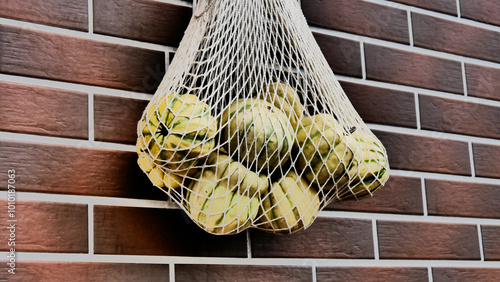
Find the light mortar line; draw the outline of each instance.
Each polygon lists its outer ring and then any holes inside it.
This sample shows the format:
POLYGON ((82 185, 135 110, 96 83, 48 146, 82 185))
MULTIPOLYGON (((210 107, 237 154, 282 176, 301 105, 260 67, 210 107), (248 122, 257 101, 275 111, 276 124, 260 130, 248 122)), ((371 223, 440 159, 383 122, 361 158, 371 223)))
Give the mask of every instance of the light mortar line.
POLYGON ((176 5, 188 7, 192 7, 192 4, 187 1, 177 0, 151 0, 154 1, 164 3, 174 4, 176 5))
POLYGON ((311 268, 312 272, 312 282, 317 282, 317 277, 316 266, 312 266, 311 268))
POLYGON ((360 53, 361 61, 362 79, 365 80, 366 80, 366 64, 365 59, 364 42, 362 41, 360 41, 360 53))
POLYGON ((248 228, 246 231, 247 253, 247 258, 252 258, 251 241, 250 231, 248 228))
POLYGON ((374 258, 375 260, 379 260, 380 259, 379 252, 378 236, 377 229, 377 221, 376 219, 372 219, 372 232, 373 236, 374 254, 374 258))
POLYGON ((173 263, 169 263, 169 282, 175 282, 175 264, 173 263))
POLYGON ((472 142, 468 142, 469 156, 470 160, 471 174, 472 178, 475 178, 476 175, 475 170, 474 156, 473 151, 473 147, 472 142))
POLYGON ((94 254, 94 209, 94 205, 92 204, 88 204, 88 247, 89 253, 90 255, 94 254))
POLYGON ((468 96, 468 91, 466 75, 465 64, 464 62, 461 62, 462 76, 464 91, 464 96, 468 96))
POLYGON ((416 92, 414 92, 415 104, 416 116, 417 130, 420 130, 421 128, 420 108, 419 103, 419 94, 416 92))
POLYGON ((482 234, 481 225, 479 224, 477 224, 478 235, 479 245, 481 261, 483 261, 485 260, 484 255, 484 250, 483 245, 482 234))
POLYGON ((91 142, 95 141, 94 140, 94 98, 93 93, 89 93, 88 96, 88 140, 91 142))
POLYGON ((93 0, 88 0, 88 33, 93 34, 93 0))
POLYGON ((459 18, 461 18, 461 11, 460 4, 460 0, 456 0, 457 12, 458 19, 459 18))
POLYGON ((432 269, 433 268, 429 266, 428 268, 427 266, 428 272, 428 280, 429 282, 433 282, 432 269))
POLYGON ((409 34, 409 38, 410 46, 414 46, 413 32, 412 21, 411 13, 408 9, 407 11, 408 26, 409 34))
POLYGON ((472 178, 471 176, 464 176, 448 174, 429 172, 411 171, 405 170, 391 169, 391 175, 397 175, 401 176, 422 178, 429 179, 443 180, 465 182, 487 184, 500 185, 500 178, 484 178, 476 177, 472 178))
POLYGON ((424 216, 428 216, 427 199, 426 194, 425 179, 423 178, 421 178, 421 190, 422 196, 423 210, 423 214, 424 216))

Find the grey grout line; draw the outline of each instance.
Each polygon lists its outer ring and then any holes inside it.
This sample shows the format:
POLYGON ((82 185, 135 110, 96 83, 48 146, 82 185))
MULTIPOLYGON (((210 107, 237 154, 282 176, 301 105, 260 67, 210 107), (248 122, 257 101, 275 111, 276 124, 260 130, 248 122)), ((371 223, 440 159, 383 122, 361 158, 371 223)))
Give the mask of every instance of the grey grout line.
POLYGON ((169 263, 169 282, 175 282, 175 264, 173 263, 169 263))
POLYGON ((421 190, 422 196, 423 212, 423 216, 428 216, 427 195, 426 197, 426 193, 425 180, 422 176, 421 181, 421 190))
POLYGON ((471 177, 474 178, 476 177, 475 168, 474 157, 472 141, 471 143, 469 140, 468 144, 469 156, 471 172, 471 177))
POLYGON ((366 80, 366 64, 365 57, 364 42, 362 41, 360 41, 360 55, 361 61, 362 79, 365 80, 366 80))
POLYGON ((413 32, 412 21, 411 12, 412 11, 408 10, 407 11, 408 26, 409 38, 410 46, 414 46, 413 32))
POLYGON ((433 282, 432 269, 433 268, 429 266, 427 267, 428 273, 428 280, 429 282, 433 282))
POLYGON ((419 100, 419 96, 418 92, 414 92, 414 93, 416 116, 417 130, 420 130, 421 128, 421 124, 420 109, 419 100))
POLYGON ((461 62, 462 77, 464 90, 464 96, 468 96, 468 91, 466 75, 465 64, 464 62, 461 62))
POLYGON ((373 236, 374 254, 374 258, 375 260, 379 260, 380 259, 379 252, 378 236, 377 227, 377 221, 376 219, 372 219, 372 232, 373 236))
POLYGON ((462 18, 461 14, 460 1, 461 0, 456 0, 457 12, 457 16, 458 18, 462 18))
POLYGON ((312 282, 317 282, 317 271, 316 266, 312 265, 314 266, 311 266, 312 274, 312 282))
POLYGON ((94 97, 93 93, 88 93, 88 139, 91 143, 92 142, 94 141, 94 97))
POLYGON ((90 255, 94 254, 94 205, 92 204, 88 204, 88 247, 88 251, 90 255))
POLYGON ((93 0, 88 0, 88 32, 89 34, 93 34, 93 0))
POLYGON ((483 261, 485 260, 484 255, 484 249, 483 245, 482 234, 481 226, 479 223, 477 224, 478 236, 479 243, 480 255, 481 261, 483 261))
POLYGON ((246 243, 247 249, 247 258, 252 258, 252 249, 251 240, 250 229, 247 229, 246 232, 246 241, 247 245, 246 243))

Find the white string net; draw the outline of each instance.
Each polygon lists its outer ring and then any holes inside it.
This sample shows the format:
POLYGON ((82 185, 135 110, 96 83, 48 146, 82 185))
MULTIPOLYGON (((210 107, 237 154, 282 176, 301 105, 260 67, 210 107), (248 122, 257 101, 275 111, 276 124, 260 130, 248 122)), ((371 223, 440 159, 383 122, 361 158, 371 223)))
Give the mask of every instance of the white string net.
POLYGON ((153 183, 167 193, 202 229, 214 234, 234 234, 251 227, 277 233, 290 233, 307 228, 328 203, 346 199, 358 199, 369 196, 389 179, 389 167, 384 147, 365 125, 348 100, 316 43, 296 0, 214 0, 200 4, 192 19, 170 67, 138 124, 137 152, 139 165, 153 183))

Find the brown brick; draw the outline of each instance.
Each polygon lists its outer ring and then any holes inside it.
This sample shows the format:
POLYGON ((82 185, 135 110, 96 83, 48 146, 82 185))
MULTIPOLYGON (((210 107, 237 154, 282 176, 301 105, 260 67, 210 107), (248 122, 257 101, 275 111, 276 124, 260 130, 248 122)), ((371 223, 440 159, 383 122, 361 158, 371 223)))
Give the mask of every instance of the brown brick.
POLYGON ((426 185, 426 190, 428 209, 429 215, 456 216, 487 218, 495 218, 500 219, 500 200, 499 185, 494 185, 475 183, 451 181, 427 179, 425 183, 426 185))
POLYGON ((387 150, 388 158, 391 168, 410 170, 466 175, 471 175, 469 152, 467 143, 465 142, 446 139, 388 132, 378 131, 373 131, 381 141, 387 150))
POLYGON ((390 177, 385 186, 380 188, 372 197, 367 198, 357 201, 351 200, 331 203, 324 209, 331 210, 351 211, 362 212, 378 212, 387 213, 410 214, 414 214, 423 215, 423 203, 421 189, 421 181, 419 178, 396 176, 390 176, 390 177))
POLYGON ((11 1, 5 0, 0 2, 0 16, 13 19, 36 23, 56 26, 60 27, 86 31, 88 30, 88 15, 87 17, 88 4, 88 0, 48 0, 44 1, 30 0, 21 0, 11 1))
POLYGON ((369 44, 365 44, 366 70, 367 78, 391 83, 402 84, 417 87, 463 94, 463 89, 461 64, 457 61, 453 61, 437 57, 420 54, 369 44))
POLYGON ((317 282, 333 282, 356 281, 370 282, 383 281, 427 281, 428 277, 428 272, 426 268, 414 268, 396 267, 392 268, 386 267, 317 267, 316 272, 317 282))
POLYGON ((342 87, 352 104, 365 122, 393 125, 407 127, 416 128, 416 115, 414 94, 412 93, 370 86, 347 82, 341 82, 342 87))
POLYGON ((341 38, 319 33, 313 33, 314 36, 321 50, 329 64, 335 74, 340 74, 357 77, 362 77, 360 47, 360 43, 356 41, 341 38))
POLYGON ((285 235, 281 235, 269 233, 259 230, 251 230, 252 256, 257 257, 317 258, 374 258, 372 227, 370 220, 362 220, 331 218, 317 218, 308 229, 293 234, 285 235))
MULTIPOLYGON (((157 188, 152 186, 150 181, 137 165, 137 154, 133 152, 127 152, 79 147, 51 145, 45 145, 34 143, 6 141, 0 141, 0 167, 4 172, 8 169, 16 169, 16 175, 17 191, 103 196, 138 198, 146 198, 162 200, 167 199, 166 195, 157 188)), ((5 184, 8 178, 6 174, 0 174, 0 182, 5 184)), ((6 189, 2 185, 1 190, 6 189)))
MULTIPOLYGON (((16 251, 27 252, 51 252, 74 253, 88 253, 88 211, 86 205, 18 200, 15 203, 15 222, 7 224, 15 224, 15 245, 11 246, 7 245, 7 239, 1 244, 0 251, 6 251, 14 247, 16 251)), ((0 213, 0 220, 5 223, 9 219, 7 211, 7 198, 0 200, 1 206, 5 207, 5 212, 0 213)), ((5 227, 0 229, 0 236, 5 239, 10 237, 10 230, 5 227)))
POLYGON ((312 281, 312 271, 311 267, 299 266, 276 266, 240 265, 205 265, 195 264, 191 265, 183 264, 177 264, 175 267, 175 271, 176 281, 215 281, 219 282, 230 281, 253 282, 268 281, 278 282, 307 281, 312 281))
POLYGON ((409 43, 407 12, 402 10, 358 0, 332 0, 328 1, 316 0, 301 1, 303 11, 306 18, 310 25, 332 29, 393 41, 404 43, 409 43))
POLYGON ((94 31, 98 33, 126 38, 157 43, 172 46, 177 46, 182 38, 192 14, 192 8, 178 5, 149 0, 94 0, 94 31))
POLYGON ((457 15, 457 9, 456 0, 442 0, 438 1, 432 0, 394 0, 394 2, 397 2, 422 8, 445 13, 453 15, 457 15))
POLYGON ((496 100, 500 100, 500 93, 496 90, 500 88, 500 80, 497 78, 500 77, 500 68, 493 68, 481 66, 470 64, 465 64, 466 77, 467 83, 468 95, 478 97, 496 100))
POLYGON ((154 51, 79 38, 23 28, 0 25, 0 50, 2 50, 2 63, 0 67, 0 73, 4 73, 72 82, 144 92, 153 93, 163 76, 165 69, 165 52, 154 51))
POLYGON ((74 282, 97 281, 144 281, 145 278, 149 281, 169 281, 169 265, 155 264, 129 263, 99 263, 89 262, 29 261, 23 260, 16 263, 16 268, 15 281, 70 281, 74 282))
POLYGON ((500 146, 489 145, 485 144, 473 143, 473 148, 475 172, 476 176, 483 177, 489 177, 500 178, 500 146))
POLYGON ((478 233, 476 225, 415 222, 377 221, 379 248, 380 259, 451 259, 474 260, 480 259, 478 233))
POLYGON ((476 27, 426 15, 416 13, 412 13, 412 20, 414 44, 416 46, 471 57, 493 61, 500 62, 500 33, 494 31, 476 27))
POLYGON ((247 257, 246 238, 246 231, 236 235, 219 236, 210 234, 200 228, 181 210, 147 208, 125 207, 95 206, 94 211, 94 253, 99 254, 144 255, 190 256, 247 257))
POLYGON ((426 129, 438 131, 462 134, 490 138, 500 139, 500 124, 496 121, 500 120, 500 107, 498 107, 482 104, 426 95, 419 95, 419 100, 421 123, 422 129, 426 129))
POLYGON ((493 0, 460 0, 460 9, 462 17, 474 20, 493 24, 500 25, 500 2, 493 0))
POLYGON ((95 140, 101 141, 105 141, 122 143, 135 144, 137 137, 137 124, 140 118, 149 101, 136 99, 117 97, 102 95, 94 95, 94 132, 95 140))
POLYGON ((500 261, 500 226, 481 226, 481 229, 483 245, 484 256, 485 260, 493 260, 500 261))
POLYGON ((71 91, 20 84, 8 82, 0 82, 0 103, 2 106, 2 111, 0 111, 0 130, 16 132, 75 138, 88 138, 88 94, 71 91))
POLYGON ((500 268, 432 268, 433 281, 446 282, 479 282, 477 281, 486 282, 496 282, 500 280, 500 268))

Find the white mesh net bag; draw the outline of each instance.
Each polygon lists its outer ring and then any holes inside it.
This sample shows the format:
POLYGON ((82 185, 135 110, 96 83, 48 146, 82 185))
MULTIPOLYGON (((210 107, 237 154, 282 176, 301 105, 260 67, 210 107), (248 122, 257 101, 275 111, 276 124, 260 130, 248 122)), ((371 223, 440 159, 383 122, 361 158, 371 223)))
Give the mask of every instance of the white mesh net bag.
POLYGON ((348 100, 316 43, 296 0, 212 0, 199 3, 170 67, 138 124, 137 152, 139 165, 153 183, 164 191, 203 229, 214 234, 234 234, 251 227, 277 233, 290 233, 307 228, 328 203, 346 199, 359 199, 370 195, 388 180, 389 170, 385 148, 365 125, 348 100))

